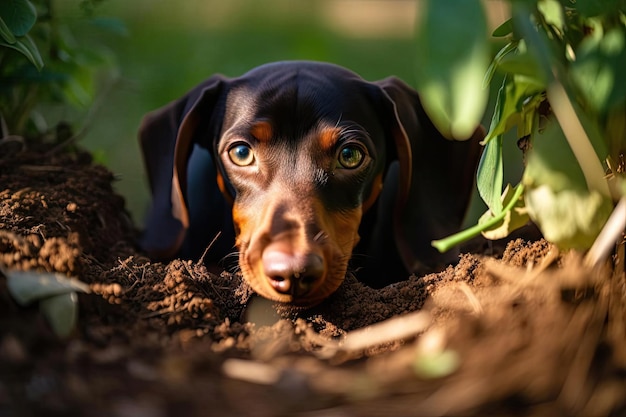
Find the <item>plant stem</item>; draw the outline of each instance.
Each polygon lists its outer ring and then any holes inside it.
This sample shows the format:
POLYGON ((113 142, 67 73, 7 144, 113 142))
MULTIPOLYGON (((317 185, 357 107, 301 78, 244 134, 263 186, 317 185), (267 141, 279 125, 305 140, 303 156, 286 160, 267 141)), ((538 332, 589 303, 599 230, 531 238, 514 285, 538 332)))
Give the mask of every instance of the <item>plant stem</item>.
POLYGON ((474 237, 481 233, 481 232, 494 226, 504 219, 507 213, 512 210, 516 203, 522 195, 525 187, 520 182, 516 187, 512 198, 502 211, 502 212, 485 222, 471 227, 460 232, 440 240, 431 241, 432 246, 443 253, 449 250, 453 247, 474 237))

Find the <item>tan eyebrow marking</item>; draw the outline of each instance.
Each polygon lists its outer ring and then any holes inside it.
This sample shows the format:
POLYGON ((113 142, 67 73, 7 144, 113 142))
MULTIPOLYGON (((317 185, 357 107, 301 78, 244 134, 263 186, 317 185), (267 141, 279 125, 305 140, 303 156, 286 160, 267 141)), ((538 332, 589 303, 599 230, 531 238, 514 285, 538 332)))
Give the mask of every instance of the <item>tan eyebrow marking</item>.
POLYGON ((318 140, 323 151, 328 151, 334 148, 337 142, 341 135, 342 129, 337 127, 331 128, 322 128, 318 136, 318 140))
POLYGON ((260 120, 255 122, 250 129, 252 136, 261 142, 266 142, 270 141, 273 136, 273 128, 271 124, 268 120, 260 120))

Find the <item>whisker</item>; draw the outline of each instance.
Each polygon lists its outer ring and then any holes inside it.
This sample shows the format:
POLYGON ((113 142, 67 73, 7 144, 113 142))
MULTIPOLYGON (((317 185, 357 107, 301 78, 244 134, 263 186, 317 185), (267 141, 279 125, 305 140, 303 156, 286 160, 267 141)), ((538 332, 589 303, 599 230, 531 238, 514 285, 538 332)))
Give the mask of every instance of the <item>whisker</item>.
POLYGON ((205 257, 210 249, 215 243, 219 237, 220 237, 222 232, 220 231, 218 231, 215 236, 206 248, 197 263, 199 265, 204 264, 204 261, 205 257))

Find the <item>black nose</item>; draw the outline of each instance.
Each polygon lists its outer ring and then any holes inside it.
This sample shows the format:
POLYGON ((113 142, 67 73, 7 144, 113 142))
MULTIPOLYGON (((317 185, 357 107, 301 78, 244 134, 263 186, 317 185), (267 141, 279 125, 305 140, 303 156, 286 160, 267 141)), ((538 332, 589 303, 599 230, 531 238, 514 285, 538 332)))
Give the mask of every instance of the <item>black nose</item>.
POLYGON ((309 292, 324 276, 324 263, 322 257, 316 254, 295 255, 281 248, 270 245, 263 253, 262 261, 265 274, 268 277, 270 285, 278 292, 282 294, 289 294, 295 297, 303 296, 309 292))

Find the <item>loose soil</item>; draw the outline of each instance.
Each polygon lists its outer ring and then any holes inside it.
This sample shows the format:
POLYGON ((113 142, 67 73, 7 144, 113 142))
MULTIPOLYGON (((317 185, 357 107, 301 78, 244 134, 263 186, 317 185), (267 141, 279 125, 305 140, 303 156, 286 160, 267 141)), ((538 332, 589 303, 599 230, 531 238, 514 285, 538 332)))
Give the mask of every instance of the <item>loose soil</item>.
POLYGON ((489 243, 477 241, 466 248, 457 265, 435 274, 407 277, 406 281, 377 290, 366 287, 349 275, 335 295, 314 309, 300 310, 273 304, 254 295, 236 272, 213 273, 204 265, 178 259, 167 264, 152 262, 134 246, 136 231, 120 197, 111 188, 115 177, 83 151, 61 152, 42 147, 38 149, 0 149, 0 263, 2 268, 59 272, 87 283, 91 293, 79 294, 79 321, 70 338, 57 339, 36 305, 22 308, 8 293, 5 277, 0 273, 0 416, 78 415, 93 416, 433 416, 454 415, 611 416, 626 415, 626 294, 623 245, 605 267, 588 270, 577 253, 562 253, 528 229, 509 241, 489 243))

